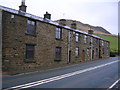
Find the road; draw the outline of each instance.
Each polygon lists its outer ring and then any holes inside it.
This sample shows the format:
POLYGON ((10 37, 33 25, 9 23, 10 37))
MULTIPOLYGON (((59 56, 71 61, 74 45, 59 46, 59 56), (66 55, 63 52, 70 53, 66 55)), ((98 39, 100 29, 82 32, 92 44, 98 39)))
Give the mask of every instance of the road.
POLYGON ((116 81, 119 80, 120 71, 119 73, 118 69, 119 71, 118 63, 120 62, 118 57, 113 57, 115 58, 109 58, 101 60, 99 60, 88 62, 83 63, 69 66, 64 67, 60 68, 43 71, 39 72, 41 71, 36 72, 20 74, 20 75, 9 76, 7 77, 3 77, 3 83, 2 88, 6 90, 13 89, 33 88, 104 88, 108 89, 113 88, 118 88, 118 84, 120 84, 116 81))

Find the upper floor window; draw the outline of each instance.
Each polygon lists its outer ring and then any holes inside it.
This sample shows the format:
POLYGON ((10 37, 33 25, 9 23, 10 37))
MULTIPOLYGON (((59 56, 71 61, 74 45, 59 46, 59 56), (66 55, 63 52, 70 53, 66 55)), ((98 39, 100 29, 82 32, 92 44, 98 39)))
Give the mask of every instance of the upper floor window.
POLYGON ((87 43, 87 37, 88 36, 84 35, 84 43, 87 43))
POLYGON ((107 41, 106 43, 107 45, 105 46, 109 47, 109 43, 107 41))
POLYGON ((94 43, 98 44, 98 39, 96 37, 96 42, 94 43))
POLYGON ((104 41, 102 39, 102 46, 104 46, 104 41))
POLYGON ((79 56, 79 47, 76 47, 75 52, 75 56, 79 56))
POLYGON ((62 28, 58 27, 56 29, 56 39, 62 39, 62 28))
POLYGON ((35 35, 36 33, 36 25, 35 21, 31 20, 27 20, 27 34, 35 35))
POLYGON ((76 42, 80 41, 79 40, 79 35, 80 34, 76 33, 75 38, 76 38, 76 42))
POLYGON ((91 37, 90 40, 91 43, 93 43, 93 37, 91 37))

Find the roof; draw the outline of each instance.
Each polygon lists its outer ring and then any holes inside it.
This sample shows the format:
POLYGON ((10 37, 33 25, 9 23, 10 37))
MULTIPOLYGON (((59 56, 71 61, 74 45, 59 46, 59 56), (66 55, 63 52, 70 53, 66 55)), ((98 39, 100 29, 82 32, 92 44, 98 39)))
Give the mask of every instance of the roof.
POLYGON ((68 26, 63 26, 61 25, 57 22, 55 22, 49 19, 45 19, 41 17, 30 14, 25 12, 13 9, 6 7, 0 5, 0 9, 11 13, 20 15, 30 18, 44 22, 54 25, 63 27, 64 28, 77 32, 87 35, 100 39, 104 40, 104 39, 92 34, 88 34, 88 33, 78 29, 74 29, 68 26))

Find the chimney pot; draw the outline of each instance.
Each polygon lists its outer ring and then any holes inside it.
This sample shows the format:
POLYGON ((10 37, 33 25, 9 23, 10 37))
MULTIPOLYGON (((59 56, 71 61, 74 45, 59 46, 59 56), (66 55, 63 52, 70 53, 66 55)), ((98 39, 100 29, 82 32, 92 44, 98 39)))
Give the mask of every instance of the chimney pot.
POLYGON ((21 6, 19 6, 19 10, 26 12, 27 5, 26 7, 25 2, 25 0, 22 0, 21 6))
POLYGON ((44 19, 47 18, 47 19, 51 19, 51 13, 50 15, 47 11, 45 15, 44 13, 44 19))
POLYGON ((60 19, 59 23, 64 26, 66 25, 66 19, 60 19))
POLYGON ((93 34, 94 32, 91 28, 89 31, 88 29, 88 34, 93 34))
POLYGON ((76 21, 73 21, 71 24, 71 28, 76 29, 77 27, 76 21))

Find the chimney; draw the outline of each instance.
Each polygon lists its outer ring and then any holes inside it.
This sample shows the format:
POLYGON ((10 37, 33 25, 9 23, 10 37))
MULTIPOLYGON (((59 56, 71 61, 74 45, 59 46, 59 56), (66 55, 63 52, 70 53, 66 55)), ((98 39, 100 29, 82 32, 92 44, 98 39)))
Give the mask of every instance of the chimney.
POLYGON ((44 19, 47 18, 47 19, 51 19, 51 13, 50 15, 47 11, 45 15, 44 13, 44 19))
POLYGON ((59 23, 64 26, 66 25, 66 19, 60 19, 59 23))
POLYGON ((76 21, 73 21, 71 24, 71 28, 76 29, 77 27, 76 21))
POLYGON ((94 32, 91 28, 89 31, 88 29, 88 34, 93 34, 94 32))
POLYGON ((26 7, 25 2, 25 0, 22 0, 21 6, 19 6, 19 10, 22 11, 26 12, 27 5, 26 7))

